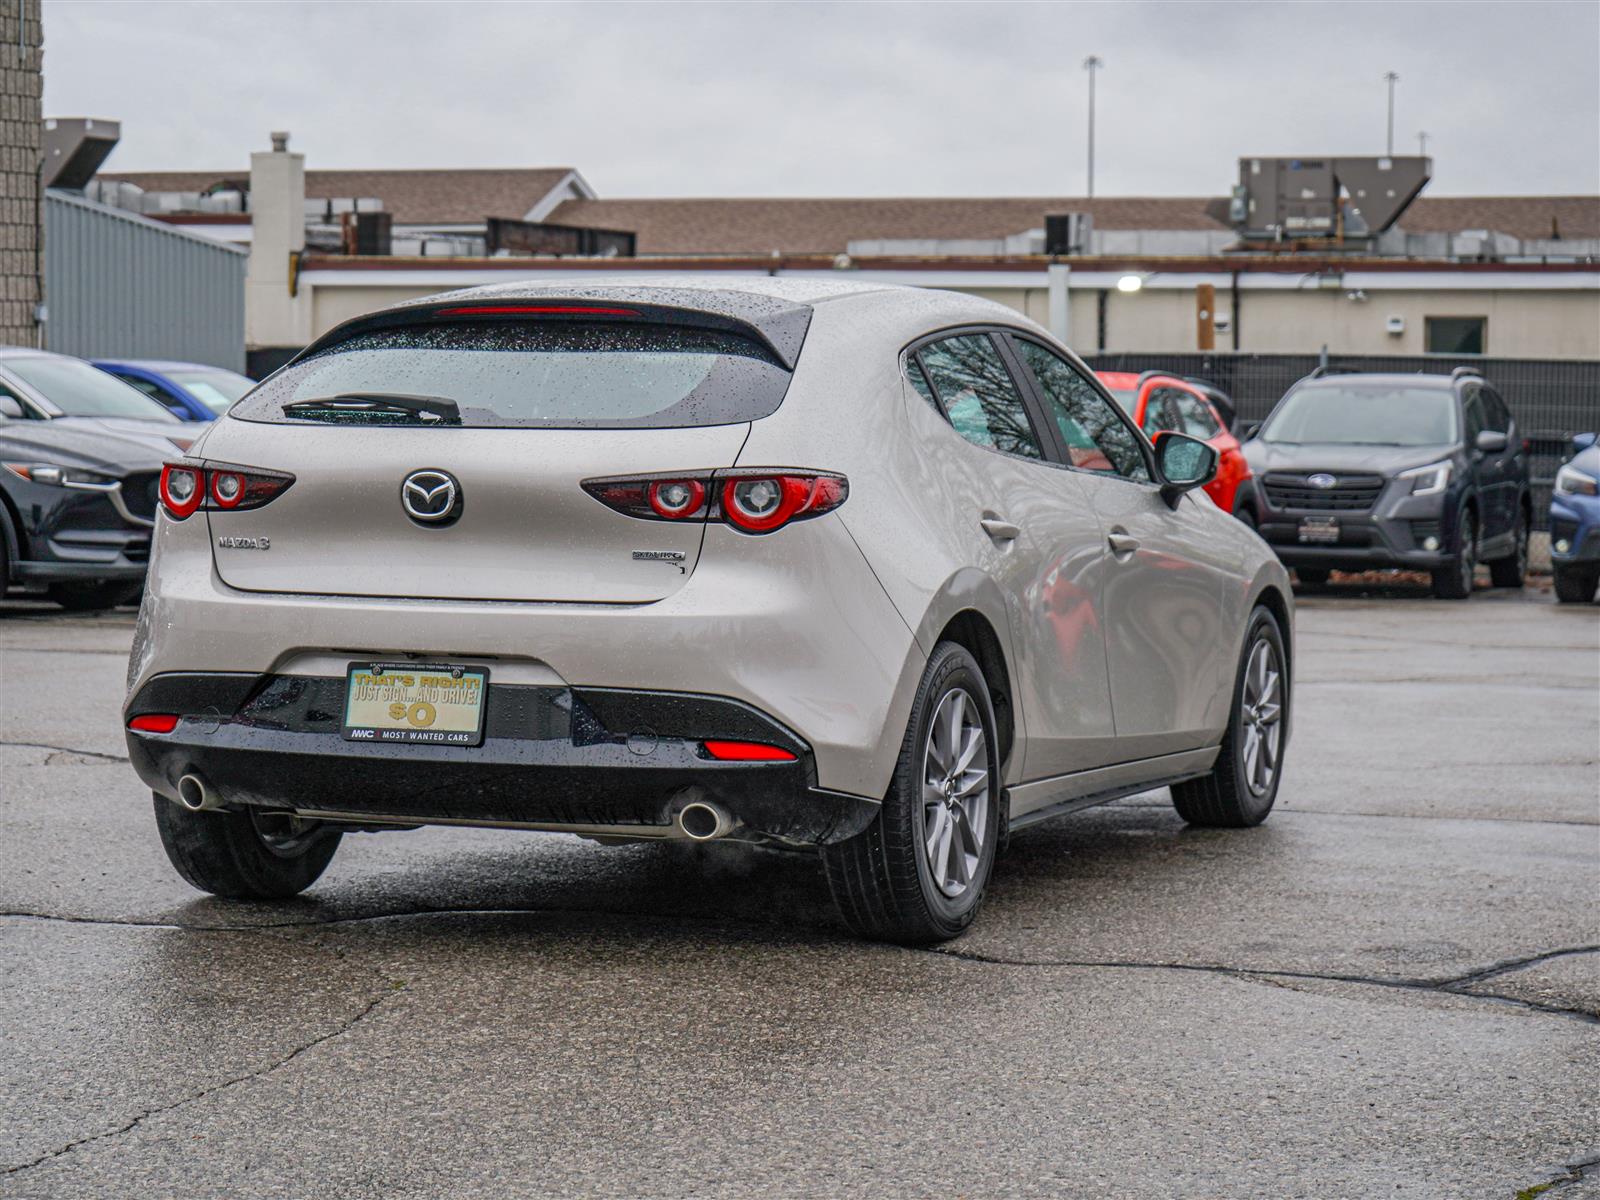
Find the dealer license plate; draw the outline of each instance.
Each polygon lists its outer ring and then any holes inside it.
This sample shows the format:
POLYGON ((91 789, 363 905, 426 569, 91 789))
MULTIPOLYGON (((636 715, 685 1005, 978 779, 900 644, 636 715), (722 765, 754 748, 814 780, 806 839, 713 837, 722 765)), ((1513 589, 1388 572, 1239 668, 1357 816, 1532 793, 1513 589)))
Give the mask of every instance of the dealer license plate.
POLYGON ((435 664, 411 664, 363 663, 349 665, 342 732, 345 740, 477 746, 482 743, 488 674, 487 669, 435 664))
POLYGON ((1306 518, 1301 520, 1298 529, 1298 540, 1302 543, 1332 544, 1338 542, 1340 531, 1338 521, 1333 518, 1306 518))

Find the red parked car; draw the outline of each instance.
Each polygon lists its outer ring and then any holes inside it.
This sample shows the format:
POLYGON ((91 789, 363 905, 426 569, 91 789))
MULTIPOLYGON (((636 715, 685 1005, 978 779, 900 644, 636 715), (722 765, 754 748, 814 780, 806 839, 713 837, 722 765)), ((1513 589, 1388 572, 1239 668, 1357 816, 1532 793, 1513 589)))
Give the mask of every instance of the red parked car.
POLYGON ((1195 385, 1176 377, 1152 372, 1143 373, 1100 371, 1097 377, 1146 433, 1152 436, 1163 430, 1173 430, 1205 441, 1219 452, 1217 476, 1204 489, 1219 508, 1234 515, 1254 526, 1254 510, 1248 503, 1252 477, 1240 444, 1203 391, 1195 385))

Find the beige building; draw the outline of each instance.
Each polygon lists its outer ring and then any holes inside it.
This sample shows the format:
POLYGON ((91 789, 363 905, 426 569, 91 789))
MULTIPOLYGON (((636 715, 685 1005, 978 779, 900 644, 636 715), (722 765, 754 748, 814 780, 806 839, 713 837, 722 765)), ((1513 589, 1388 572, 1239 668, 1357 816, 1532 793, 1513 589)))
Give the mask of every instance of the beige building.
POLYGON ((482 283, 671 271, 834 275, 956 289, 994 298, 1048 325, 1083 353, 1227 351, 1392 355, 1477 353, 1501 357, 1600 359, 1600 197, 1420 197, 1363 256, 1241 250, 1213 200, 1205 198, 797 199, 602 199, 570 168, 483 172, 409 171, 307 172, 300 155, 281 147, 253 155, 248 181, 222 171, 101 175, 101 189, 120 189, 173 224, 251 246, 248 338, 253 351, 291 351, 347 318, 396 301, 482 283), (556 230, 629 231, 637 245, 633 257, 491 257, 484 232, 495 215, 556 230), (305 239, 343 212, 389 213, 391 254, 349 255, 319 250, 305 239), (1069 211, 1082 223, 1074 254, 1044 255, 1046 216, 1069 211), (1215 306, 1201 318, 1202 284, 1210 287, 1215 306))
POLYGON ((40 305, 42 288, 41 223, 39 168, 41 154, 42 32, 39 0, 21 0, 4 5, 0 19, 0 44, 6 48, 0 59, 0 344, 35 346, 41 344, 40 305))

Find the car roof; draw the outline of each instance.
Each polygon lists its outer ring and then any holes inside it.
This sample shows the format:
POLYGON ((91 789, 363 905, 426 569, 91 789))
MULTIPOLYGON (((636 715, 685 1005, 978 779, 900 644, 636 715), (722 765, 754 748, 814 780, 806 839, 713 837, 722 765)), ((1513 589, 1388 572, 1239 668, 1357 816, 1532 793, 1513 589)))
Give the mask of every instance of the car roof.
POLYGON ((233 374, 238 373, 210 364, 173 360, 156 360, 113 358, 97 358, 92 360, 95 364, 133 368, 159 373, 163 373, 175 370, 188 371, 196 370, 207 371, 221 371, 233 374))
MULTIPOLYGON (((1300 385, 1306 387, 1349 384, 1382 386, 1391 388, 1404 387, 1433 387, 1443 390, 1452 388, 1459 378, 1446 374, 1417 372, 1413 373, 1371 373, 1349 372, 1345 373, 1334 373, 1302 381, 1300 385)), ((1468 376, 1473 379, 1483 382, 1478 376, 1468 376)))

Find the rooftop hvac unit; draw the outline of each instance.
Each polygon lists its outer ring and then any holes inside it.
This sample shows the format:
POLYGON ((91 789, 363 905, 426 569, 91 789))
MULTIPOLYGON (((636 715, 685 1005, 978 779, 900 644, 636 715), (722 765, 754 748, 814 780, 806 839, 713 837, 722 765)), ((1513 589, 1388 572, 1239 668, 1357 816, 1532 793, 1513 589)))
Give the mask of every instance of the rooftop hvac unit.
POLYGON ((76 118, 51 119, 45 120, 42 141, 42 170, 44 187, 78 191, 85 189, 120 138, 120 122, 99 119, 76 118))
POLYGON ((1296 158, 1240 158, 1240 181, 1228 201, 1228 219, 1246 240, 1290 241, 1316 239, 1367 242, 1390 228, 1428 182, 1431 174, 1431 158, 1413 157, 1296 158))
POLYGON ((1044 252, 1048 255, 1075 255, 1088 253, 1092 231, 1092 215, 1082 212, 1059 213, 1045 216, 1045 239, 1044 252))

